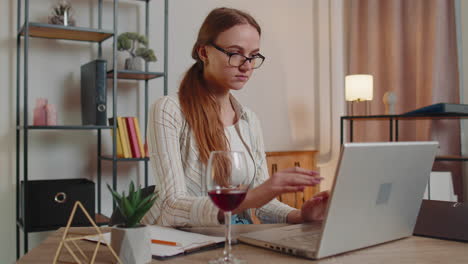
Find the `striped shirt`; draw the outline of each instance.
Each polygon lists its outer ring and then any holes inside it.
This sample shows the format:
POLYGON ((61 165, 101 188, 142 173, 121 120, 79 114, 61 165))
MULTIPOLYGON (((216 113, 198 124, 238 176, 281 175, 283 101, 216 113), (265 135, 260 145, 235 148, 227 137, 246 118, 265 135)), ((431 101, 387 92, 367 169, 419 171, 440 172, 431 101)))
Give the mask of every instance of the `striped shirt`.
MULTIPOLYGON (((147 138, 151 165, 154 173, 156 189, 159 195, 154 205, 144 217, 143 222, 147 224, 155 224, 167 226, 210 226, 220 224, 217 217, 219 209, 215 206, 203 191, 203 178, 206 166, 199 160, 199 154, 196 140, 183 114, 177 97, 166 96, 157 100, 150 108, 147 138)), ((260 185, 269 177, 267 167, 261 128, 258 118, 252 111, 240 105, 232 95, 231 101, 237 117, 246 122, 236 122, 235 127, 254 162, 254 187, 260 185)), ((284 223, 287 219, 287 215, 295 209, 274 199, 262 207, 256 210, 256 216, 264 223, 284 223)), ((246 210, 240 217, 251 219, 250 210, 246 210)))

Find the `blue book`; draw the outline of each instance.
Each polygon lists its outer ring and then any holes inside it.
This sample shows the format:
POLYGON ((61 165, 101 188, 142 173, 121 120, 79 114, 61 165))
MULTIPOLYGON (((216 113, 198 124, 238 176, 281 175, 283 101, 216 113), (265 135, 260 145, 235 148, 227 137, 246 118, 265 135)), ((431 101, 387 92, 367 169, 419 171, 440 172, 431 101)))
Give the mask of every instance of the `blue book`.
POLYGON ((430 105, 405 113, 402 115, 409 116, 413 116, 434 115, 468 115, 468 105, 466 104, 460 104, 442 103, 438 103, 436 104, 430 105))

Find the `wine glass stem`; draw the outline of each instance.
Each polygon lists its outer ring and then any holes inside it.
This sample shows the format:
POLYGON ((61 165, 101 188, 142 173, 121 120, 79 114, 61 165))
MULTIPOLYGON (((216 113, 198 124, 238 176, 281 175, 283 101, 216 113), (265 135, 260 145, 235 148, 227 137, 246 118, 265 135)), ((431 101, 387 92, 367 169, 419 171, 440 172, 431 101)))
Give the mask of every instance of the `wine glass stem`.
POLYGON ((228 211, 224 212, 225 232, 225 243, 224 256, 224 260, 226 263, 230 263, 231 257, 231 211, 228 211))

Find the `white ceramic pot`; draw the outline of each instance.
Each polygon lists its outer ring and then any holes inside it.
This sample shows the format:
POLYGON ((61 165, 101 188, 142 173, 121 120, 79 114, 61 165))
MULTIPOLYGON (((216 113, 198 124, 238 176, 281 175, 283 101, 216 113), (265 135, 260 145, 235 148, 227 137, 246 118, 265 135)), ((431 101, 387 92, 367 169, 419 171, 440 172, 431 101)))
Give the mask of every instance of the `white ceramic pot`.
POLYGON ((111 245, 124 264, 143 264, 148 263, 152 260, 151 249, 151 243, 149 234, 150 232, 146 226, 139 226, 141 227, 129 228, 113 227, 111 233, 111 245))
POLYGON ((127 70, 142 71, 144 62, 143 58, 139 57, 130 57, 125 60, 125 69, 127 70))

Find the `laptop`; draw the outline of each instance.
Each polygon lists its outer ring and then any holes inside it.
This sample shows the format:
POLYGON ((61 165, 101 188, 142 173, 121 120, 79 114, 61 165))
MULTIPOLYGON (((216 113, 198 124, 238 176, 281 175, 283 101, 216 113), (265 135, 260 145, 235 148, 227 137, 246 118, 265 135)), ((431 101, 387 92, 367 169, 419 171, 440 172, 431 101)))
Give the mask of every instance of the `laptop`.
POLYGON ((306 258, 317 259, 367 247, 378 244, 411 236, 413 231, 438 147, 438 142, 381 142, 377 143, 345 143, 342 148, 334 182, 324 222, 293 225, 242 234, 238 239, 246 243, 306 258))

